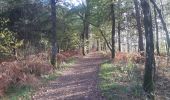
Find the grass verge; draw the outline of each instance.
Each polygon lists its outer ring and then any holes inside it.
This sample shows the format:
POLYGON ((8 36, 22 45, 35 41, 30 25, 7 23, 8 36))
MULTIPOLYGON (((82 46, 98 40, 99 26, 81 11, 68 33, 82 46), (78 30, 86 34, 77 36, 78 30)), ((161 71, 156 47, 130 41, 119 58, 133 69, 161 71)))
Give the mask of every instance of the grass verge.
POLYGON ((100 80, 99 87, 101 91, 103 96, 108 100, 141 100, 142 90, 142 88, 141 81, 139 81, 138 77, 141 74, 137 73, 137 68, 134 64, 130 62, 126 64, 114 64, 108 61, 105 61, 101 66, 99 74, 100 80))
POLYGON ((31 86, 23 86, 19 87, 14 85, 12 85, 7 89, 6 94, 6 96, 0 99, 5 100, 30 100, 31 98, 31 97, 33 90, 31 86))

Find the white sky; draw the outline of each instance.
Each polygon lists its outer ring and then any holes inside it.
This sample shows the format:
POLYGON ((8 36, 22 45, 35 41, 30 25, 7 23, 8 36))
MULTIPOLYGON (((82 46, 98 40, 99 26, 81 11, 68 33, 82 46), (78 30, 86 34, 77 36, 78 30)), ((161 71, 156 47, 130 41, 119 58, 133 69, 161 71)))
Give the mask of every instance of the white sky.
POLYGON ((65 0, 68 2, 74 5, 75 6, 76 6, 82 3, 84 0, 65 0))
POLYGON ((80 3, 79 0, 69 0, 76 6, 80 3))

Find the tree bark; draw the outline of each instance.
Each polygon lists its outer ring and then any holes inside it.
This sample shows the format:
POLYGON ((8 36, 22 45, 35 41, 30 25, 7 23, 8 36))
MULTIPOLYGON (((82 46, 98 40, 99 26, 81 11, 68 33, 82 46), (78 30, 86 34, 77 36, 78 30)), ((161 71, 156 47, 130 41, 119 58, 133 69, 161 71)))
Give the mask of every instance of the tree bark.
POLYGON ((105 41, 107 46, 112 53, 112 47, 111 49, 110 44, 107 40, 104 34, 103 35, 103 31, 100 29, 99 30, 100 32, 105 41))
POLYGON ((82 17, 84 16, 82 16, 78 14, 78 15, 82 20, 87 22, 91 25, 99 29, 99 31, 105 41, 107 46, 112 53, 112 48, 110 47, 111 45, 107 40, 103 32, 99 27, 99 25, 96 25, 86 19, 86 20, 82 17))
POLYGON ((156 34, 156 45, 157 55, 160 55, 159 46, 159 39, 158 28, 157 15, 156 9, 154 7, 154 13, 155 17, 154 15, 155 24, 156 34))
MULTIPOLYGON (((89 23, 87 22, 85 22, 85 27, 84 25, 85 29, 84 27, 84 33, 86 41, 86 43, 87 49, 86 47, 87 51, 85 52, 89 53, 89 23)), ((87 18, 86 16, 85 18, 87 18)))
POLYGON ((84 25, 85 29, 84 32, 86 40, 87 40, 86 44, 87 48, 85 49, 87 49, 87 53, 89 53, 89 27, 90 25, 87 21, 90 14, 90 13, 89 9, 90 11, 89 6, 89 0, 86 0, 86 3, 87 7, 86 5, 85 18, 85 27, 84 25))
POLYGON ((127 47, 127 51, 129 54, 130 50, 130 45, 129 41, 130 43, 129 36, 129 31, 128 29, 126 37, 127 47))
POLYGON ((106 50, 106 42, 103 42, 103 48, 105 52, 106 50))
MULTIPOLYGON (((121 38, 120 33, 121 35, 120 31, 121 33, 121 18, 118 18, 118 28, 117 26, 118 32, 118 51, 121 52, 121 38)), ((120 8, 121 4, 121 0, 118 0, 118 16, 122 16, 121 9, 120 8)))
POLYGON ((154 50, 153 35, 152 22, 151 9, 149 3, 151 2, 148 0, 141 0, 142 10, 143 8, 144 20, 144 27, 145 31, 146 43, 146 57, 144 77, 143 88, 146 93, 147 93, 149 98, 154 99, 153 90, 154 92, 154 85, 153 76, 154 78, 153 68, 155 68, 155 65, 154 50))
MULTIPOLYGON (((89 23, 85 21, 85 31, 84 29, 85 36, 88 41, 89 37, 89 23)), ((87 20, 88 16, 89 15, 85 14, 85 20, 87 20)))
POLYGON ((56 15, 56 4, 55 0, 51 0, 51 15, 52 27, 51 31, 52 33, 52 37, 51 35, 52 39, 52 47, 51 51, 52 49, 51 53, 52 51, 51 56, 51 63, 54 67, 56 65, 56 61, 57 49, 57 42, 56 29, 56 18, 57 20, 56 15))
POLYGON ((169 53, 170 43, 170 39, 168 30, 165 22, 162 15, 161 11, 157 5, 154 0, 150 0, 154 6, 154 7, 157 11, 159 15, 161 22, 163 26, 163 28, 166 34, 167 43, 168 47, 167 54, 170 55, 169 53))
POLYGON ((96 51, 99 51, 99 40, 97 38, 97 46, 96 51))
POLYGON ((114 60, 115 56, 115 13, 114 8, 115 10, 114 5, 114 3, 111 4, 111 8, 112 20, 112 57, 114 60))
POLYGON ((82 53, 84 57, 85 55, 85 22, 83 22, 84 24, 84 29, 81 35, 81 40, 82 44, 81 42, 82 46, 81 44, 82 48, 82 53))
POLYGON ((101 45, 100 48, 101 46, 101 51, 103 51, 103 45, 102 41, 100 41, 101 45))
POLYGON ((142 53, 144 50, 143 39, 143 35, 141 26, 141 22, 140 11, 139 4, 138 0, 134 0, 135 7, 136 15, 137 28, 138 32, 139 36, 138 34, 139 38, 138 36, 139 40, 138 38, 138 49, 140 50, 138 50, 143 56, 143 53, 142 53))
POLYGON ((121 40, 120 33, 121 29, 120 24, 120 20, 118 23, 118 49, 120 53, 121 51, 121 40))
POLYGON ((57 45, 57 53, 60 53, 60 47, 61 46, 57 45))

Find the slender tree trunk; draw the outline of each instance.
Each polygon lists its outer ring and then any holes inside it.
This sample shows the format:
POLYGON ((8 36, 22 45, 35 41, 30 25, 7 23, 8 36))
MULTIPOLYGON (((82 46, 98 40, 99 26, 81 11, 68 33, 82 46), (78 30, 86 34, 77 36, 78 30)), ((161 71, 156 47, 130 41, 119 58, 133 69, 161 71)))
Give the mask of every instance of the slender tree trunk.
POLYGON ((60 53, 60 47, 61 46, 57 45, 57 53, 60 53))
POLYGON ((141 22, 140 11, 139 4, 138 0, 134 0, 135 7, 136 15, 137 28, 138 32, 139 36, 138 34, 139 38, 138 36, 139 40, 138 38, 138 49, 140 50, 138 50, 141 54, 142 55, 144 54, 142 53, 144 50, 143 39, 143 35, 141 26, 141 22))
POLYGON ((152 22, 151 9, 149 3, 151 2, 148 0, 141 0, 142 10, 143 8, 144 20, 144 27, 145 31, 146 43, 146 58, 145 67, 144 80, 143 87, 144 91, 148 94, 148 98, 149 97, 153 100, 154 98, 153 92, 154 90, 154 85, 153 76, 154 78, 153 68, 155 68, 155 65, 154 50, 153 35, 152 22))
POLYGON ((79 15, 80 18, 84 21, 86 21, 91 25, 99 29, 99 31, 103 38, 106 43, 107 46, 112 53, 112 50, 110 42, 108 42, 105 36, 103 31, 99 28, 99 26, 92 23, 87 20, 83 19, 83 17, 79 15))
POLYGON ((85 37, 84 30, 81 35, 82 48, 82 53, 84 57, 85 55, 85 37))
MULTIPOLYGON (((84 57, 85 55, 85 48, 83 44, 82 49, 82 53, 84 57)), ((83 41, 84 41, 84 40, 83 39, 83 41)))
POLYGON ((150 0, 154 6, 154 7, 157 11, 159 15, 161 22, 163 26, 163 28, 166 34, 167 44, 168 46, 167 51, 168 57, 170 54, 169 53, 170 43, 170 39, 168 30, 166 24, 162 15, 161 11, 157 5, 154 0, 150 0))
MULTIPOLYGON (((85 22, 85 34, 87 41, 89 38, 89 23, 87 22, 85 22)), ((87 18, 86 16, 85 18, 87 18)))
POLYGON ((89 39, 89 24, 87 25, 86 34, 87 35, 88 35, 87 37, 86 35, 86 50, 87 54, 89 53, 89 42, 90 44, 89 39))
POLYGON ((120 22, 118 24, 118 49, 120 53, 121 51, 121 42, 120 31, 121 31, 120 22))
POLYGON ((112 47, 111 49, 110 44, 107 40, 104 34, 103 35, 103 31, 100 29, 99 30, 100 32, 105 41, 107 46, 112 53, 112 47))
POLYGON ((159 46, 159 39, 158 28, 157 15, 156 9, 154 7, 154 14, 155 14, 154 18, 155 22, 156 34, 156 45, 157 55, 160 55, 159 46))
POLYGON ((103 42, 103 50, 106 51, 106 44, 107 43, 103 42))
POLYGON ((84 32, 86 40, 86 44, 87 48, 85 49, 87 49, 87 53, 89 53, 89 27, 90 25, 87 21, 90 14, 89 4, 89 0, 86 0, 86 3, 87 7, 86 5, 85 18, 85 27, 84 25, 85 29, 84 32))
POLYGON ((103 45, 101 40, 100 43, 100 50, 103 51, 103 45))
MULTIPOLYGON (((121 18, 118 18, 118 28, 117 26, 118 32, 118 51, 121 52, 121 38, 120 33, 121 35, 120 31, 121 33, 121 18)), ((122 16, 121 9, 120 8, 121 4, 121 0, 118 0, 118 16, 122 16)))
POLYGON ((164 19, 164 9, 163 5, 162 0, 160 0, 160 4, 162 12, 162 16, 164 19))
POLYGON ((17 51, 15 47, 14 47, 12 51, 13 54, 16 58, 17 56, 17 51))
MULTIPOLYGON (((85 15, 84 19, 85 17, 85 20, 83 22, 84 26, 83 24, 84 29, 82 35, 82 41, 83 43, 82 52, 84 56, 85 54, 85 46, 88 46, 86 48, 87 49, 87 53, 89 53, 89 25, 91 25, 87 22, 89 14, 89 9, 87 4, 85 15), (85 41, 86 39, 86 43, 85 41), (85 44, 86 44, 87 45, 85 45, 85 44)), ((87 0, 86 1, 88 4, 87 0)))
POLYGON ((99 40, 97 38, 97 49, 95 50, 99 51, 99 40))
MULTIPOLYGON (((86 48, 87 46, 86 50, 87 48, 87 53, 89 53, 89 25, 91 25, 87 22, 85 22, 85 27, 84 25, 85 28, 84 33, 86 40, 86 48)), ((87 18, 87 15, 84 17, 87 18)))
POLYGON ((115 56, 115 13, 114 8, 115 10, 114 6, 114 2, 112 5, 111 3, 111 7, 112 21, 112 57, 114 60, 115 56))
POLYGON ((129 31, 128 29, 126 38, 127 44, 127 52, 130 52, 130 48, 129 37, 129 31))
POLYGON ((52 39, 52 48, 51 51, 52 49, 51 58, 51 63, 54 67, 56 65, 56 61, 57 47, 57 42, 56 29, 56 4, 55 0, 51 0, 51 15, 52 27, 51 31, 52 33, 52 37, 51 35, 52 39))

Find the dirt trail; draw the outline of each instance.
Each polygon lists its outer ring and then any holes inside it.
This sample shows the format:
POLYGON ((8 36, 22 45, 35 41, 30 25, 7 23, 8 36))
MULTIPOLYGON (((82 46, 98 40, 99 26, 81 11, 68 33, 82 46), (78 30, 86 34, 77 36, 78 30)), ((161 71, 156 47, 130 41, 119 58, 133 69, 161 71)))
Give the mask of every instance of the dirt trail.
POLYGON ((63 71, 61 76, 55 80, 50 82, 46 87, 42 87, 35 95, 33 98, 33 100, 104 100, 101 96, 101 95, 97 86, 98 81, 98 77, 99 65, 103 62, 104 58, 98 53, 92 53, 80 59, 79 59, 75 65, 70 68, 66 69, 68 70, 63 71))

